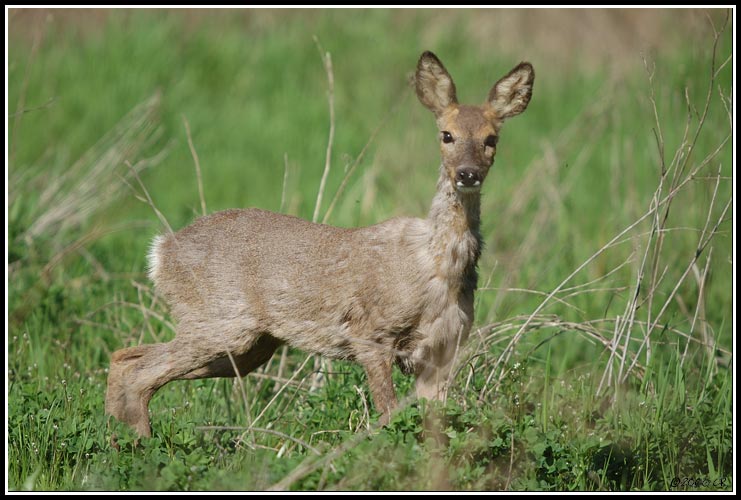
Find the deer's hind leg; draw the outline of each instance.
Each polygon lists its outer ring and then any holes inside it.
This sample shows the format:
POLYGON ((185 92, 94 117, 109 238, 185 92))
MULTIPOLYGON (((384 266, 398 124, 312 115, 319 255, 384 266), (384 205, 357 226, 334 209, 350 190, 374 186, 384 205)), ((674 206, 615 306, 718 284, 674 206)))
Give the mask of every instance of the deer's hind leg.
POLYGON ((179 379, 191 379, 213 377, 234 377, 235 373, 227 351, 231 353, 240 375, 244 375, 267 361, 281 342, 266 334, 254 333, 243 333, 239 337, 239 342, 219 342, 219 336, 178 335, 171 342, 138 346, 117 350, 111 357, 105 406, 106 413, 131 426, 142 436, 151 436, 151 431, 148 410, 149 402, 156 391, 168 382, 179 379))
POLYGON ((238 376, 243 377, 262 365, 269 360, 277 348, 283 344, 282 341, 268 334, 263 334, 248 351, 239 354, 231 353, 231 357, 227 354, 200 368, 194 370, 179 378, 186 379, 196 379, 218 377, 233 377, 238 376))
POLYGON ((150 436, 151 432, 148 412, 148 404, 155 391, 167 381, 160 382, 166 375, 161 371, 168 357, 170 344, 159 344, 141 345, 118 350, 112 354, 108 376, 105 406, 106 413, 131 426, 142 436, 150 436))

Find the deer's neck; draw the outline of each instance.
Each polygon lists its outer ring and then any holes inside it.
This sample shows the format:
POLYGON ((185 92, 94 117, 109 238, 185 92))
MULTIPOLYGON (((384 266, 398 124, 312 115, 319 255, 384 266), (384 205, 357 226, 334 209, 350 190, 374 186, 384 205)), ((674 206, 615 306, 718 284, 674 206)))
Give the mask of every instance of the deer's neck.
POLYGON ((449 280, 452 286, 473 290, 476 286, 477 275, 476 268, 482 245, 480 231, 480 193, 460 193, 453 186, 442 167, 436 194, 433 200, 428 219, 432 225, 433 231, 430 247, 434 260, 436 273, 439 277, 449 280))

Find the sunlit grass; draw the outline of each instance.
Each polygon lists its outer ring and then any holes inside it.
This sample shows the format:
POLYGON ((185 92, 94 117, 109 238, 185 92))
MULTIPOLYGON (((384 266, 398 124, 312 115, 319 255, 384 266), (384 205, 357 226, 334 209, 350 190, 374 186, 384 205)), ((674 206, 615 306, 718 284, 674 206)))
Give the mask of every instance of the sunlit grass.
MULTIPOLYGON (((729 489, 732 476, 732 211, 722 212, 731 197, 733 177, 728 107, 732 78, 730 25, 720 37, 707 115, 703 118, 711 71, 713 32, 703 13, 631 12, 605 18, 599 13, 550 13, 567 25, 584 14, 616 41, 626 36, 620 19, 640 32, 651 19, 668 34, 644 56, 626 41, 624 54, 611 47, 609 65, 598 44, 580 50, 539 11, 464 12, 449 16, 430 11, 316 11, 290 12, 112 12, 102 17, 82 13, 89 24, 57 13, 40 24, 11 13, 9 43, 8 334, 8 484, 10 489, 65 490, 262 490, 277 484, 295 489, 361 489, 664 490, 686 477, 705 479, 700 489, 729 489), (325 72, 313 36, 332 54, 335 85, 336 129, 332 162, 320 215, 324 214, 350 166, 363 153, 328 221, 341 226, 369 225, 395 215, 425 216, 434 191, 439 159, 432 116, 417 101, 406 81, 422 49, 434 49, 454 76, 463 101, 480 103, 495 80, 523 58, 532 61, 536 74, 533 102, 525 113, 505 125, 494 169, 484 188, 482 215, 485 242, 476 305, 476 322, 445 406, 412 401, 413 381, 395 372, 396 391, 407 404, 387 428, 379 429, 361 368, 335 361, 322 386, 310 391, 314 362, 291 350, 282 369, 276 356, 263 371, 244 378, 244 392, 231 380, 176 381, 160 391, 151 404, 154 437, 136 443, 132 432, 102 415, 109 353, 125 345, 167 340, 173 336, 166 309, 152 294, 145 274, 148 243, 162 228, 124 161, 143 167, 140 176, 155 204, 176 230, 192 221, 201 211, 196 173, 183 118, 187 120, 202 171, 207 210, 255 206, 311 218, 324 166, 329 126, 325 72), (72 165, 100 165, 109 150, 98 142, 139 104, 159 95, 146 136, 116 143, 126 157, 114 160, 94 189, 80 190, 90 171, 72 165), (650 211, 655 192, 662 198, 697 168, 673 201, 597 252, 650 211), (665 30, 673 21, 687 26, 679 39, 665 30), (43 214, 62 214, 36 232, 43 214), (661 148, 668 171, 661 191, 661 148), (554 30, 548 45, 535 28, 554 30), (697 255, 704 229, 710 243, 697 255), (58 196, 44 195, 57 184, 58 196), (88 213, 74 210, 83 200, 88 213)), ((711 13, 717 29, 723 24, 723 12, 711 13)))

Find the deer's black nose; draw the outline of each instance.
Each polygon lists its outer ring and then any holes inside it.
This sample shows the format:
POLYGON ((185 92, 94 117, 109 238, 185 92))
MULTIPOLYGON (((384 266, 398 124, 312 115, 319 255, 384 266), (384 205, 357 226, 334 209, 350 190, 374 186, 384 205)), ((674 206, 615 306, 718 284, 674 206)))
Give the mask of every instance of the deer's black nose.
POLYGON ((479 169, 474 167, 459 167, 456 171, 456 187, 463 188, 480 187, 482 179, 479 169))

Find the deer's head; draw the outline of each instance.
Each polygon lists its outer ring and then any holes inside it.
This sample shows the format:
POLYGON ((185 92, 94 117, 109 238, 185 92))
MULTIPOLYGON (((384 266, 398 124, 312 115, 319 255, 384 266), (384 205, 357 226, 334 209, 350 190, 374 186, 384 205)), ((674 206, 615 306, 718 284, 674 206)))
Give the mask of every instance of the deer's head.
POLYGON ((526 109, 531 97, 534 78, 534 72, 530 63, 522 62, 493 85, 484 104, 480 106, 461 105, 457 102, 456 88, 452 78, 441 62, 432 52, 426 51, 420 57, 416 72, 416 92, 420 101, 435 114, 438 128, 443 167, 451 183, 459 193, 478 193, 494 160, 501 126, 506 119, 518 115, 526 109))

